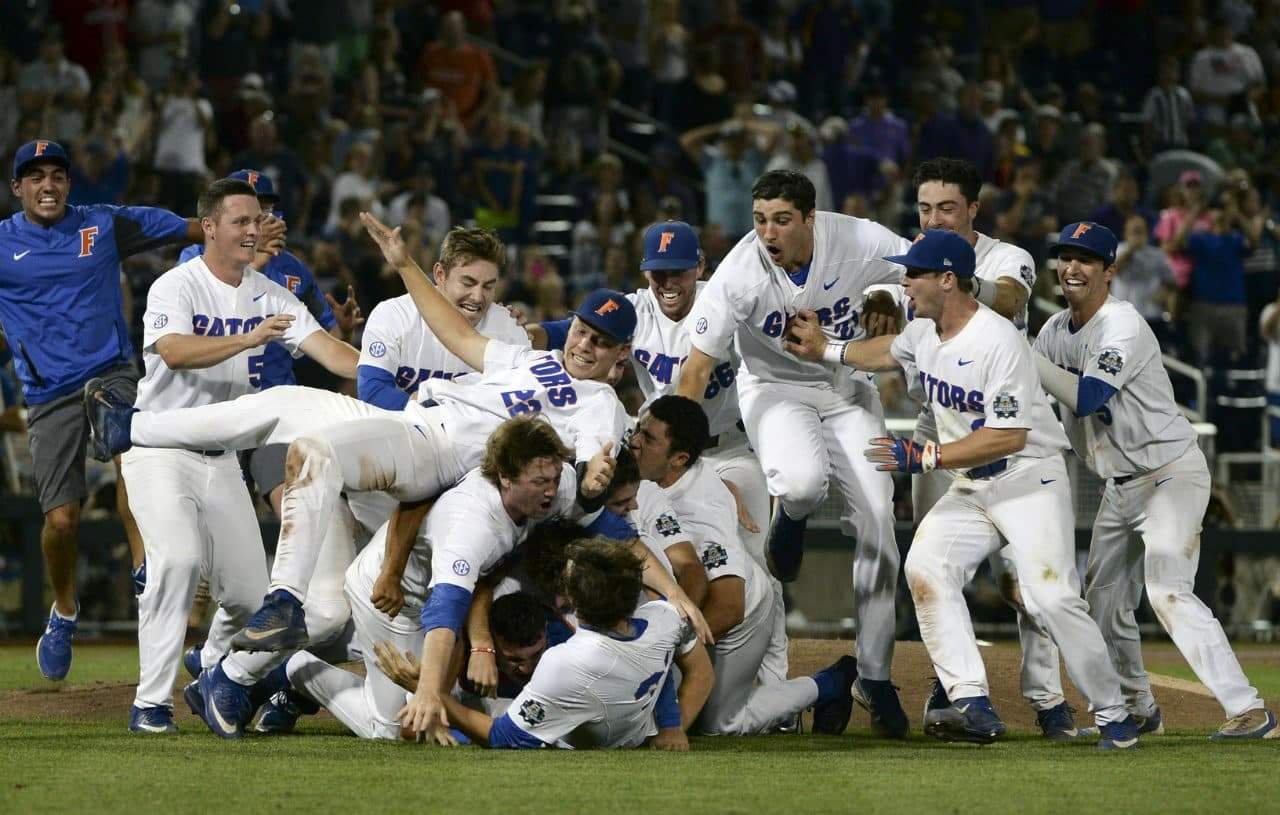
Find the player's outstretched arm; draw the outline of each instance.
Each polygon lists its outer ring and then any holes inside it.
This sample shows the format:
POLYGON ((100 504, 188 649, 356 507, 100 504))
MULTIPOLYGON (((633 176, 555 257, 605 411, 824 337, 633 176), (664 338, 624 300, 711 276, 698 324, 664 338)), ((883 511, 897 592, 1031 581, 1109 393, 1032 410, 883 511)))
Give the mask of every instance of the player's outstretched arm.
POLYGON ((246 350, 264 345, 271 340, 283 338, 290 325, 295 319, 293 315, 281 313, 267 317, 250 333, 217 337, 181 334, 166 334, 155 341, 154 346, 156 351, 171 370, 201 369, 214 366, 246 350))
POLYGON ((379 575, 374 584, 370 599, 375 608, 391 617, 399 613, 405 602, 401 585, 405 568, 423 521, 434 503, 434 498, 421 501, 400 503, 393 512, 388 524, 383 562, 379 575))
POLYGON ((681 374, 676 393, 700 403, 703 401, 709 379, 716 364, 717 360, 696 347, 691 347, 688 357, 681 366, 681 374))
POLYGON ((642 579, 644 587, 664 596, 693 628, 699 639, 708 644, 715 643, 712 631, 697 604, 693 603, 676 581, 642 542, 637 538, 630 543, 633 553, 643 561, 642 579))
POLYGON ((428 631, 424 640, 418 685, 408 703, 399 711, 398 716, 402 726, 419 733, 429 733, 442 745, 456 745, 456 740, 448 733, 444 702, 448 695, 448 688, 443 687, 449 675, 449 663, 456 641, 454 630, 438 626, 428 631))
POLYGON ((445 695, 443 702, 449 724, 463 733, 475 743, 485 747, 489 746, 489 736, 494 720, 484 712, 468 708, 450 695, 445 695))
POLYGON ((466 628, 469 652, 466 661, 466 675, 481 697, 496 697, 499 677, 496 658, 496 650, 489 624, 489 615, 494 598, 494 589, 486 577, 477 583, 466 621, 466 628))
POLYGON ((387 262, 398 271, 417 309, 430 329, 446 348, 474 370, 483 371, 485 350, 489 340, 473 328, 460 313, 432 284, 425 273, 409 254, 400 235, 400 228, 391 229, 369 213, 361 212, 360 218, 368 233, 380 247, 387 262))
POLYGON ((701 606, 705 599, 708 585, 706 571, 692 543, 686 540, 667 546, 664 551, 675 575, 676 581, 693 603, 701 606))
POLYGON ((676 663, 680 668, 682 676, 677 696, 680 708, 682 730, 687 731, 699 715, 714 685, 715 678, 713 666, 705 647, 699 643, 684 654, 677 654, 676 663))
POLYGON ((745 615, 745 579, 735 576, 724 576, 710 582, 703 606, 705 617, 713 635, 717 639, 721 638, 743 620, 745 615))
POLYGON ((890 436, 873 438, 864 453, 868 461, 876 465, 876 470, 915 473, 929 472, 935 469, 963 470, 988 464, 1017 453, 1025 447, 1028 430, 1021 428, 998 428, 982 427, 962 439, 946 444, 927 442, 922 445, 908 438, 890 436))
POLYGON ((866 340, 851 342, 831 342, 822 330, 818 315, 810 310, 803 310, 788 324, 783 340, 784 349, 802 359, 850 366, 863 371, 882 371, 897 368, 899 364, 889 351, 897 335, 888 334, 866 340))
POLYGON ((379 668, 385 675, 402 688, 411 693, 415 691, 419 680, 419 665, 417 656, 410 651, 401 652, 397 647, 388 641, 383 640, 374 644, 375 658, 379 668))
POLYGON ((335 375, 348 379, 355 379, 360 352, 348 343, 335 337, 323 330, 317 330, 307 336, 299 346, 300 350, 335 375))
POLYGON ((1030 294, 1026 287, 1009 275, 997 278, 994 282, 976 277, 972 279, 980 288, 975 297, 1005 318, 1011 320, 1020 316, 1029 298, 1030 294), (988 289, 991 293, 987 294, 988 289))

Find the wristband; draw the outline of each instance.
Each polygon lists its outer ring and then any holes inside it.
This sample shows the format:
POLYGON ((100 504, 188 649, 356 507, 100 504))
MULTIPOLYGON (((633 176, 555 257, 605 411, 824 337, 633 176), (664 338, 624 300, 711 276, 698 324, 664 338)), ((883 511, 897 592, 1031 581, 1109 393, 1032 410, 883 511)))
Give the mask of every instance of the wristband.
POLYGON ((845 365, 844 354, 848 342, 829 342, 823 352, 823 361, 826 363, 841 366, 845 365))
POLYGON ((470 649, 470 653, 484 653, 496 655, 496 649, 489 647, 474 647, 470 649))
POLYGON ((941 469, 941 461, 940 452, 941 444, 931 441, 927 441, 924 445, 921 454, 921 462, 922 472, 927 473, 935 469, 941 469))

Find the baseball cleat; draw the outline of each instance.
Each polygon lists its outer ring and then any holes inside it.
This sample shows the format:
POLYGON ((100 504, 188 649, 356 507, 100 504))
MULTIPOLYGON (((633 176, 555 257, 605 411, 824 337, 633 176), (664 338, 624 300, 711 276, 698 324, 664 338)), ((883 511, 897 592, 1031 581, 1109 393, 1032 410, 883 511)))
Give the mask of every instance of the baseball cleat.
POLYGON ((910 728, 908 717, 902 707, 896 689, 889 680, 871 680, 864 677, 860 677, 854 681, 852 688, 852 698, 869 713, 873 730, 879 736, 885 738, 906 739, 910 728))
POLYGON ((202 651, 204 643, 198 643, 187 650, 184 654, 182 660, 183 667, 193 679, 198 679, 203 669, 202 664, 202 651))
POLYGON ((295 729, 297 721, 302 715, 313 715, 319 711, 319 706, 291 688, 274 694, 268 702, 261 709, 261 713, 254 728, 256 732, 274 734, 291 732, 295 729))
POLYGON ((90 440, 94 459, 104 462, 111 461, 115 456, 128 450, 131 446, 130 434, 132 417, 138 410, 112 393, 102 378, 92 378, 84 385, 83 402, 90 428, 90 440))
POLYGON ((224 739, 237 739, 243 736, 245 727, 252 716, 253 710, 249 697, 249 689, 229 679, 220 663, 211 669, 203 672, 198 680, 199 692, 204 701, 203 718, 211 731, 224 739))
POLYGON ((183 691, 183 698, 192 713, 203 721, 205 720, 205 707, 204 698, 200 691, 198 679, 186 685, 183 691))
POLYGON ((988 745, 1004 736, 1006 727, 994 710, 988 697, 981 696, 955 700, 949 707, 932 710, 925 717, 924 730, 926 734, 947 742, 965 742, 988 745))
POLYGON ((1145 717, 1134 714, 1138 727, 1138 731, 1140 735, 1160 735, 1164 733, 1163 719, 1161 709, 1157 707, 1151 715, 1145 717))
POLYGON ((941 682, 935 675, 931 681, 931 691, 929 695, 926 699, 924 709, 922 715, 922 723, 931 711, 943 709, 949 707, 951 703, 941 682))
POLYGON ((153 706, 142 708, 132 705, 128 727, 131 732, 150 734, 170 734, 177 733, 178 729, 173 721, 172 710, 166 706, 153 706))
POLYGON ((305 613, 301 602, 285 589, 277 589, 266 596, 263 606, 251 617, 247 625, 231 639, 231 647, 236 650, 255 651, 290 651, 300 649, 309 642, 305 624, 305 613))
POLYGON ((139 597, 144 592, 147 578, 146 563, 145 558, 143 563, 131 570, 131 576, 135 597, 139 597))
POLYGON ((852 713, 853 701, 851 690, 853 684, 857 679, 857 661, 852 655, 844 655, 832 665, 813 677, 820 688, 820 696, 813 709, 812 733, 838 735, 843 734, 847 727, 852 713), (828 689, 824 697, 822 691, 828 689))
POLYGON ((68 619, 62 617, 51 608, 45 632, 40 638, 37 645, 37 662, 42 675, 47 679, 53 681, 63 680, 69 672, 72 661, 72 640, 77 630, 78 612, 76 618, 68 619))
POLYGON ((792 582, 797 578, 801 565, 804 549, 804 537, 808 519, 792 520, 779 504, 772 522, 767 541, 767 550, 775 577, 782 582, 792 582))
POLYGON ((1036 711, 1037 722, 1042 732, 1043 736, 1055 741, 1071 741, 1099 736, 1098 728, 1092 727, 1077 727, 1075 721, 1075 709, 1065 701, 1050 709, 1036 711))
POLYGON ((1123 720, 1102 725, 1099 727, 1101 737, 1098 743, 1098 750, 1123 750, 1137 748, 1139 741, 1139 734, 1137 722, 1134 716, 1130 715, 1123 720))
POLYGON ((1221 741, 1264 739, 1273 739, 1280 738, 1280 728, 1275 715, 1265 708, 1251 710, 1231 718, 1216 732, 1210 736, 1210 740, 1221 741))

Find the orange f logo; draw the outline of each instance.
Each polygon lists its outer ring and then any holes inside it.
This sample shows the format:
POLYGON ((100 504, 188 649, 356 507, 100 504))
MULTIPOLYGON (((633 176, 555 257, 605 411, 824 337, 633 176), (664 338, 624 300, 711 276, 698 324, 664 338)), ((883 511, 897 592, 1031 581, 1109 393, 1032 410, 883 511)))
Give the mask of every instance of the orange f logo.
POLYGON ((1093 228, 1093 224, 1085 222, 1081 222, 1076 227, 1072 234, 1072 239, 1078 239, 1086 232, 1093 228))
POLYGON ((92 226, 79 230, 81 240, 79 257, 87 257, 91 256, 93 247, 99 230, 97 226, 92 226))
POLYGON ((259 178, 260 174, 256 171, 248 171, 247 174, 248 180, 248 184, 256 190, 257 182, 259 178))
POLYGON ((48 141, 40 140, 35 143, 34 157, 42 156, 47 150, 49 143, 48 141))
POLYGON ((658 248, 658 253, 665 253, 667 250, 675 235, 675 233, 670 231, 663 231, 660 236, 660 240, 658 248))
POLYGON ((595 314, 602 316, 619 309, 619 304, 613 299, 611 298, 595 310, 595 314))

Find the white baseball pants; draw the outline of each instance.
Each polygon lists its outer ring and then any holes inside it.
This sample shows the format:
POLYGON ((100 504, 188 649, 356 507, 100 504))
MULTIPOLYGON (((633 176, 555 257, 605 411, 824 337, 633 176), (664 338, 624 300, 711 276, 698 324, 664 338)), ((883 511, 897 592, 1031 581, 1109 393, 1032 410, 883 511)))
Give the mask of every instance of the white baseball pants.
POLYGON ((1120 674, 1124 696, 1134 714, 1151 715, 1156 705, 1143 663, 1138 628, 1134 614, 1145 586, 1153 611, 1198 678, 1211 690, 1230 718, 1265 704, 1245 675, 1217 618, 1192 591, 1199 558, 1201 524, 1210 494, 1210 477, 1204 455, 1197 446, 1171 463, 1119 485, 1109 479, 1095 520, 1087 570, 1086 598, 1092 615, 1099 624, 1120 674))

